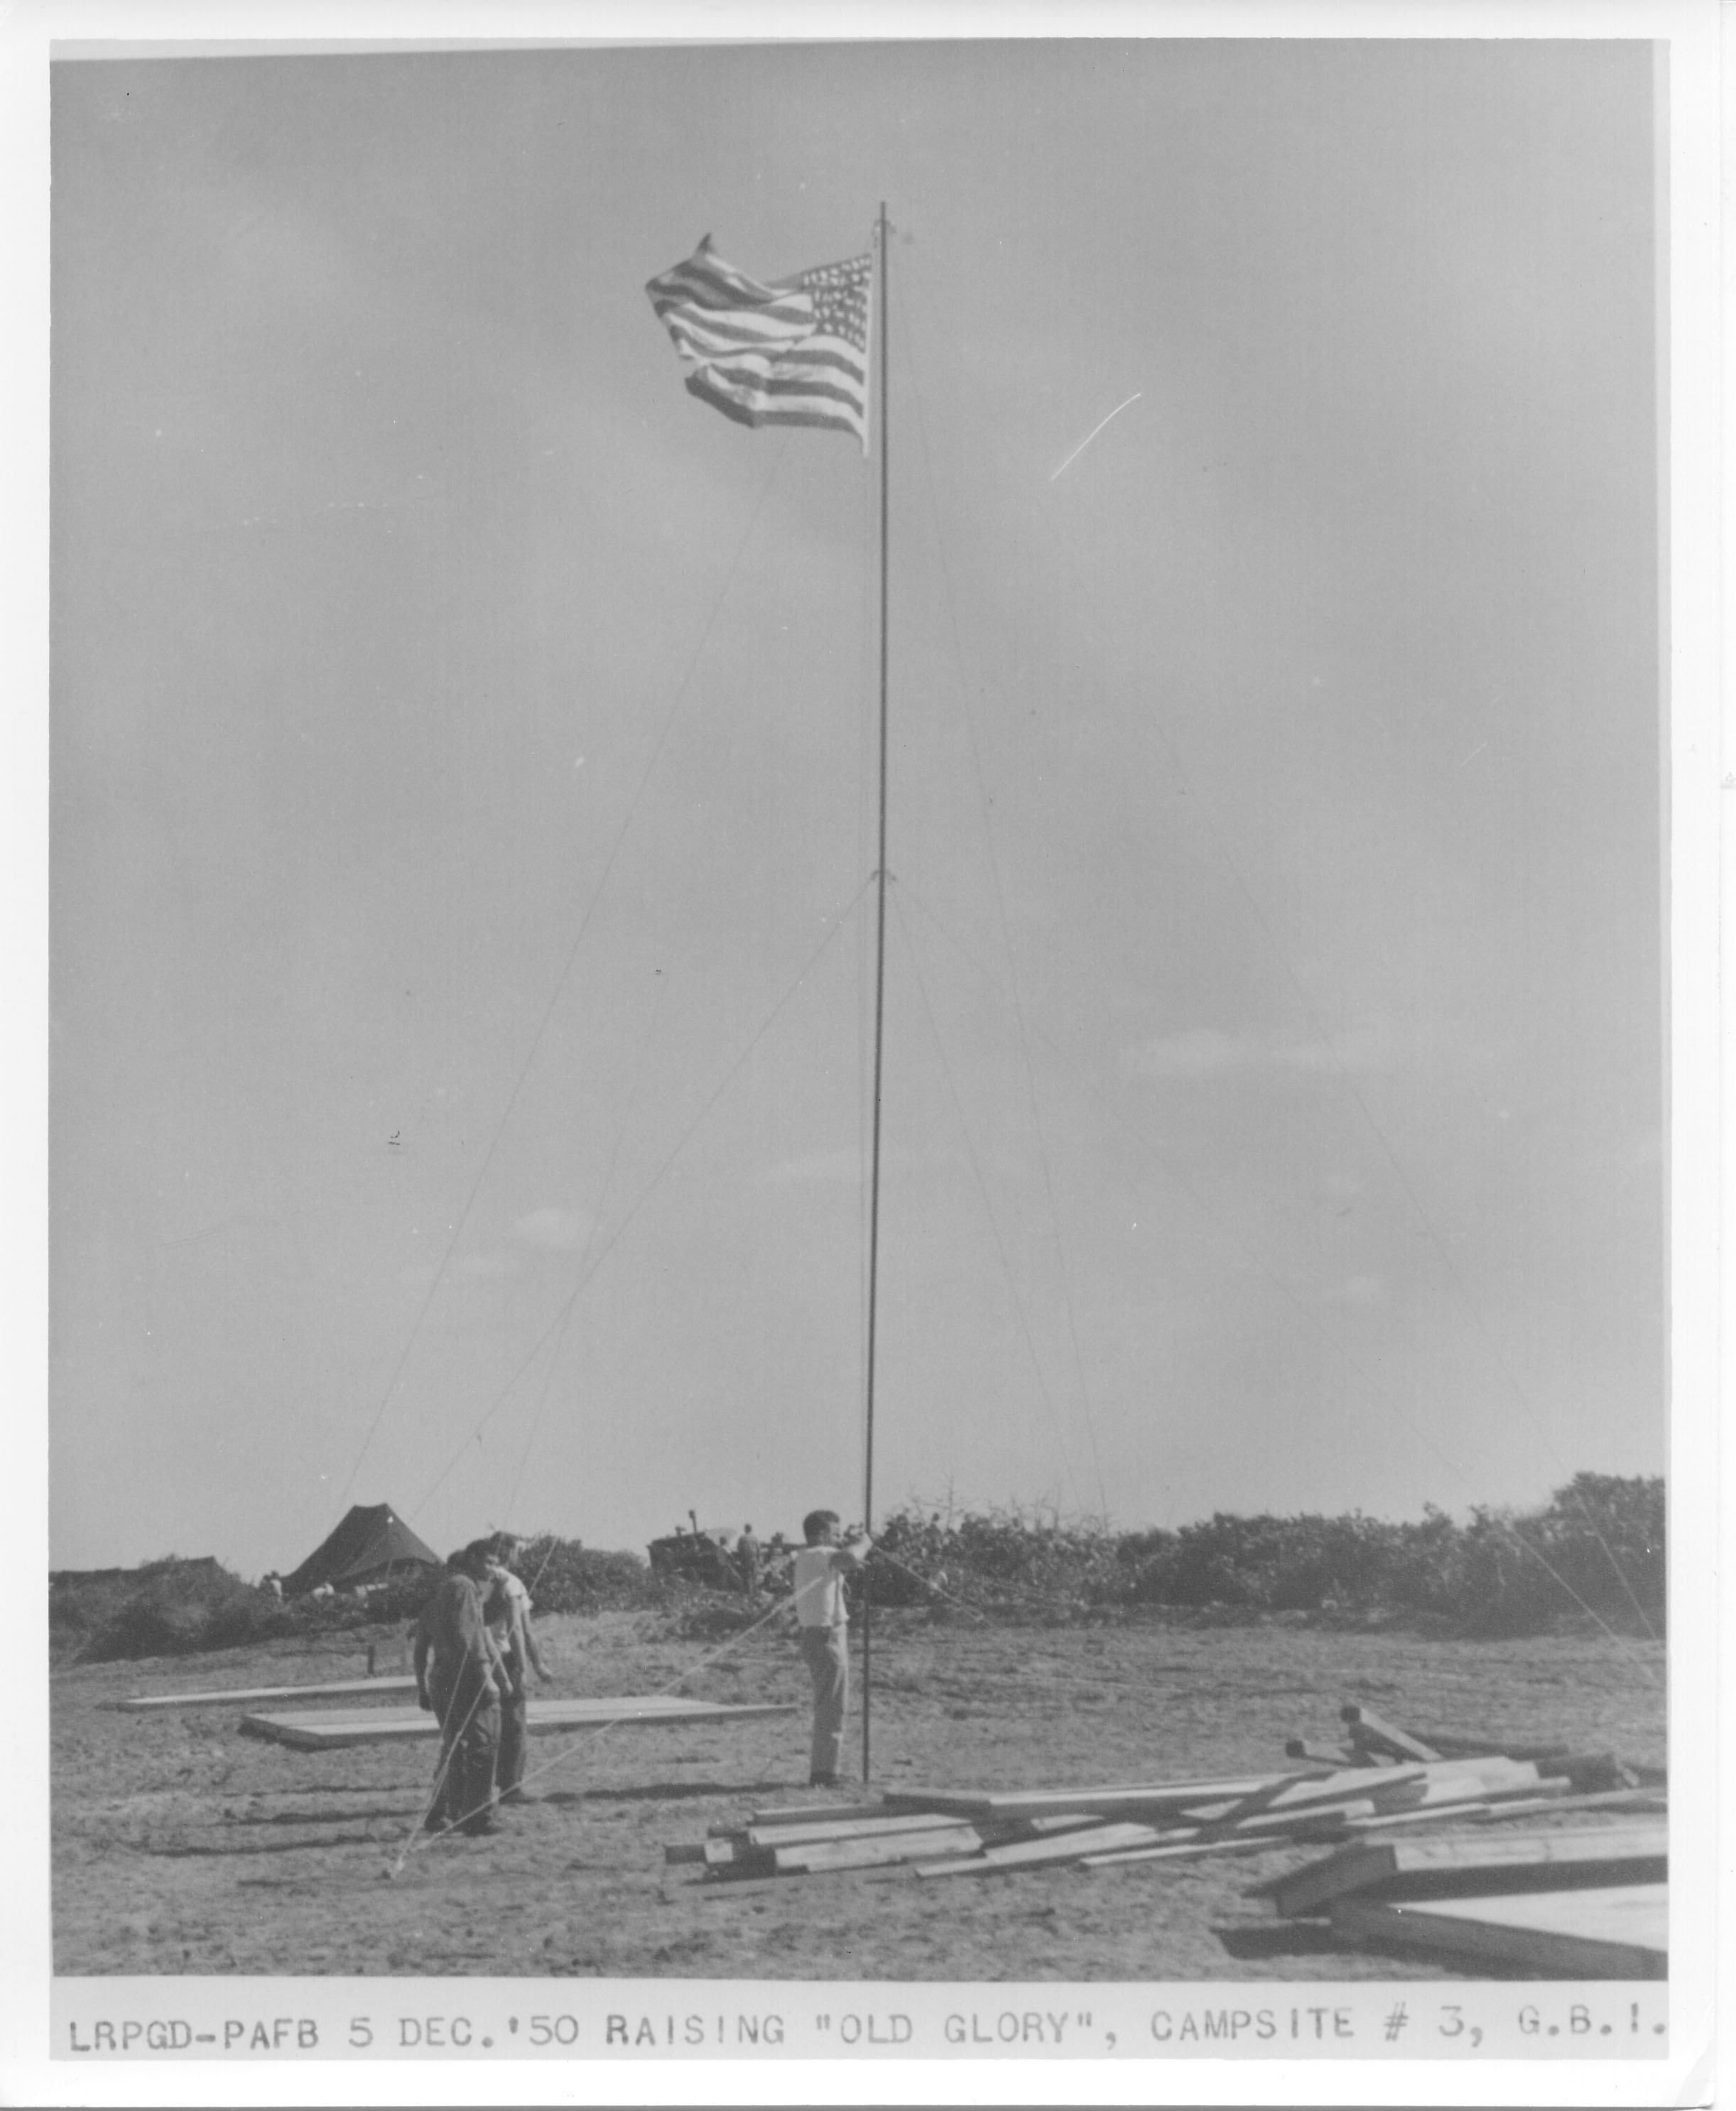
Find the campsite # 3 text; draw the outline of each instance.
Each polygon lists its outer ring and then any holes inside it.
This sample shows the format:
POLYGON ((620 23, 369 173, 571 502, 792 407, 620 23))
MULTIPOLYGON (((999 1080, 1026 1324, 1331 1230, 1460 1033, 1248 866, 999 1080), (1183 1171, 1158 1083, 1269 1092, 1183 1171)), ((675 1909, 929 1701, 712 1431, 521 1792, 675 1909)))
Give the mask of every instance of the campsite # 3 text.
POLYGON ((915 1985, 867 1991, 852 1984, 710 1988, 688 2007, 670 2004, 667 1989, 625 2001, 621 1986, 581 1988, 567 1982, 426 1982, 384 2001, 377 1982, 254 1985, 244 2005, 223 1981, 184 1981, 167 1994, 153 1982, 53 1985, 54 2056, 63 2059, 214 2058, 218 2059, 820 2057, 1416 2059, 1562 2057, 1576 2059, 1659 2058, 1667 2050, 1666 1988, 1611 1982, 1421 1985, 1415 1982, 1311 1984, 1291 1999, 1256 2000, 1247 1985, 985 1987, 915 1985))

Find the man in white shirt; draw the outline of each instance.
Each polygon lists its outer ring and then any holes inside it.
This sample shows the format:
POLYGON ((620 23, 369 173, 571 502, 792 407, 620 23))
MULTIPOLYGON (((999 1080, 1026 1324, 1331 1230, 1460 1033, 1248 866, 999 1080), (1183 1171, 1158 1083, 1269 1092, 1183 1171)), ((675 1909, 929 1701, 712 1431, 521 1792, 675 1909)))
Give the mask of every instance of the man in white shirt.
POLYGON ((522 1784, 525 1765, 528 1723, 527 1669, 533 1669, 545 1685, 553 1678, 539 1649, 529 1618, 531 1606, 528 1588, 508 1564, 518 1555, 518 1541, 504 1532, 480 1543, 486 1574, 484 1616, 505 1673, 501 1694, 502 1723, 496 1779, 502 1803, 528 1802, 522 1784))
POLYGON ((853 1529, 848 1541, 842 1540, 837 1513, 816 1509, 802 1520, 806 1544, 794 1556, 792 1581, 800 1643, 813 1683, 814 1705, 810 1786, 833 1787, 838 1784, 848 1694, 848 1610, 844 1592, 844 1574, 866 1562, 873 1544, 860 1527, 853 1529))

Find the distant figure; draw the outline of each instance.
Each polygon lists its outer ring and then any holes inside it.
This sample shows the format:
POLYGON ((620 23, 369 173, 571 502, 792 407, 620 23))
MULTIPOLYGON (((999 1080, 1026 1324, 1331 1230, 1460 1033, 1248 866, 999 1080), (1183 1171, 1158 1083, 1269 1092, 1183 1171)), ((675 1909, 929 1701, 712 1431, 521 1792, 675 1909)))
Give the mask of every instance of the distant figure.
POLYGON ((282 1605, 284 1595, 281 1578, 277 1572, 269 1572, 261 1579, 261 1587, 268 1592, 276 1604, 282 1605))
POLYGON ((794 1555, 793 1587, 802 1650, 812 1680, 814 1699, 810 1786, 831 1788, 838 1785, 849 1685, 848 1611, 843 1587, 845 1573, 866 1561, 873 1544, 861 1528, 853 1528, 847 1542, 840 1538, 840 1521, 836 1512, 821 1509, 811 1513, 802 1520, 806 1545, 794 1555))
POLYGON ((502 1802, 522 1803, 527 1800, 522 1788, 528 1732, 527 1666, 546 1684, 552 1678, 537 1645, 530 1623, 531 1603, 528 1589, 510 1565, 518 1556, 519 1541, 503 1532, 478 1544, 486 1565, 487 1582, 483 1614, 505 1674, 502 1686, 501 1739, 495 1777, 502 1802))
POLYGON ((501 1689, 505 1679, 483 1615, 484 1563, 475 1545, 448 1558, 448 1573, 434 1590, 417 1624, 413 1657, 419 1705, 436 1714, 442 1729, 442 1758, 439 1792, 424 1822, 427 1830, 439 1831, 454 1825, 474 1836, 498 1831, 495 1811, 495 1766, 501 1732, 501 1689))
POLYGON ((751 1523, 745 1525, 735 1547, 736 1561, 743 1591, 751 1597, 757 1595, 760 1587, 761 1558, 760 1547, 751 1523))

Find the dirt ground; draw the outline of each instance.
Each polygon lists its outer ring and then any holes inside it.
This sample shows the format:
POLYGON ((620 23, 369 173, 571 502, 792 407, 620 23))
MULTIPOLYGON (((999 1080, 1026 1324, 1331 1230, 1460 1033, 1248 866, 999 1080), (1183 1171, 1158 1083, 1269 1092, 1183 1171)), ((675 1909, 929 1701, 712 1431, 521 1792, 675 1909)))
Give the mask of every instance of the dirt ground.
MULTIPOLYGON (((666 1867, 662 1850, 768 1801, 807 1800, 805 1716, 533 1738, 534 1805, 503 1813, 501 1836, 414 1845, 435 1755, 432 1746, 304 1753, 238 1736, 234 1707, 134 1717, 111 1705, 126 1694, 360 1676, 366 1635, 177 1660, 71 1668, 56 1674, 52 1693, 54 1950, 61 1973, 458 1974, 961 1981, 1438 1978, 1453 1975, 1418 1960, 1334 1949, 1324 1928, 1280 1924, 1247 1887, 1320 1851, 1293 1847, 1222 1860, 920 1882, 907 1871, 701 1889, 691 1866, 666 1867)), ((1341 1700, 1361 1700, 1399 1723, 1570 1742, 1652 1766, 1664 1762, 1662 1650, 1584 1639, 1463 1643, 1284 1628, 942 1627, 883 1615, 875 1634, 875 1774, 880 1787, 1067 1786, 1279 1767, 1287 1736, 1333 1739, 1341 1700)), ((619 1695, 665 1689, 707 1651, 648 1614, 539 1623, 560 1694, 619 1695)), ((770 1630, 684 1688, 715 1700, 804 1700, 806 1678, 790 1641, 770 1630)), ((407 1668, 402 1633, 375 1635, 381 1673, 407 1668)))

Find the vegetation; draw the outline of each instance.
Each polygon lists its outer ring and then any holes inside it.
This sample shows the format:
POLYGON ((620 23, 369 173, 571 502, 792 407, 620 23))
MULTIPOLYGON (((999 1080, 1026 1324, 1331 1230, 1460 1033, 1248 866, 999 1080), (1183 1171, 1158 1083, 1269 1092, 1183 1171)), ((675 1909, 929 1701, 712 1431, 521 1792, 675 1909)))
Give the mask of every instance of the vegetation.
POLYGON ((635 1554, 591 1550, 578 1541, 543 1533, 524 1541, 517 1564, 518 1571, 530 1586, 536 1609, 544 1613, 582 1613, 656 1607, 665 1602, 665 1595, 654 1582, 647 1562, 635 1554))
MULTIPOLYGON (((878 1606, 925 1609, 932 1618, 966 1616, 1021 1623, 1135 1616, 1144 1609, 1204 1621, 1276 1618, 1365 1628, 1408 1628, 1470 1638, 1609 1628, 1627 1634, 1664 1632, 1666 1506, 1662 1480, 1579 1473, 1538 1510, 1520 1514, 1479 1507, 1462 1523, 1431 1505, 1420 1521, 1392 1524, 1361 1514, 1238 1517, 1223 1514, 1178 1529, 1127 1532, 1017 1509, 963 1514, 912 1504, 884 1521, 861 1585, 878 1606)), ((177 1655, 414 1618, 431 1584, 421 1575, 361 1600, 348 1596, 284 1605, 215 1562, 168 1557, 134 1571, 50 1578, 50 1641, 55 1657, 91 1660, 177 1655)), ((543 1614, 647 1609, 670 1614, 681 1637, 708 1639, 752 1623, 766 1605, 657 1576, 637 1554, 600 1551, 546 1532, 525 1541, 520 1567, 543 1614)))
POLYGON ((211 1559, 185 1560, 172 1554, 131 1571, 51 1577, 49 1597, 50 1655, 57 1660, 99 1661, 183 1655, 254 1644, 289 1636, 316 1635, 415 1616, 429 1587, 425 1577, 407 1578, 366 1598, 304 1599, 286 1605, 211 1559))
POLYGON ((1393 1524, 1362 1515, 1217 1516, 1176 1530, 1124 1533, 1017 1511, 955 1516, 916 1505, 886 1520, 869 1577, 875 1604, 961 1605, 992 1617, 1026 1616, 1045 1605, 1053 1618, 1142 1606, 1234 1615, 1292 1614, 1361 1625, 1416 1625, 1467 1637, 1516 1635, 1603 1624, 1626 1633, 1662 1632, 1665 1621, 1665 1501, 1662 1480, 1579 1474, 1539 1510, 1520 1514, 1479 1507, 1463 1525, 1432 1505, 1419 1522, 1393 1524))

